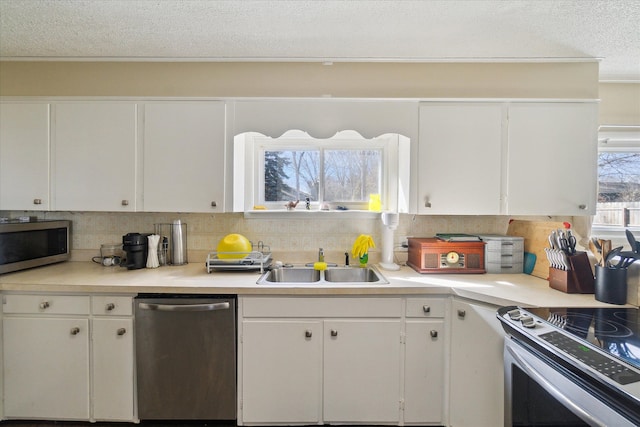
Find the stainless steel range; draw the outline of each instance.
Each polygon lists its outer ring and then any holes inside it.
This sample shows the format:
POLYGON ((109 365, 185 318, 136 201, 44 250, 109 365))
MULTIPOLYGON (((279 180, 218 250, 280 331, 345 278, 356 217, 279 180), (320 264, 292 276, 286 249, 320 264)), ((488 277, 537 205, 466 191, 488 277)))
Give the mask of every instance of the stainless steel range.
POLYGON ((497 315, 509 337, 505 342, 504 354, 505 366, 505 426, 553 425, 558 426, 640 426, 640 315, 637 308, 523 308, 511 306, 499 309, 497 315))

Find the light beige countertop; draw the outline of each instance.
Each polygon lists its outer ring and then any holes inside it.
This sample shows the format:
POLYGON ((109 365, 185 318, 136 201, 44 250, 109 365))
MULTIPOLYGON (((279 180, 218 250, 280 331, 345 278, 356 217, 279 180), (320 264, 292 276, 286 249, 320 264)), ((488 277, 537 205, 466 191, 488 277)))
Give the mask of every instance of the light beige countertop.
POLYGON ((567 294, 550 288, 547 281, 524 274, 420 274, 408 267, 403 267, 398 271, 380 270, 390 283, 382 285, 311 284, 302 286, 284 284, 272 285, 258 285, 259 272, 236 271, 207 273, 204 263, 192 263, 182 266, 170 266, 153 269, 127 270, 120 267, 105 267, 92 262, 66 262, 0 276, 0 291, 9 292, 109 293, 124 294, 153 293, 263 295, 297 295, 301 296, 326 295, 344 295, 359 296, 382 295, 455 295, 495 305, 552 306, 611 306, 595 300, 593 294, 567 294))

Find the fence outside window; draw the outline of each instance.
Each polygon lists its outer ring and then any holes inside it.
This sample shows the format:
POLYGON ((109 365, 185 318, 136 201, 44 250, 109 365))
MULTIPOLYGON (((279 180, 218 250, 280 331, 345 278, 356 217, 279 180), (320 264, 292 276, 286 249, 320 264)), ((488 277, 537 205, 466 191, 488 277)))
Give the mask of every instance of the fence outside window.
POLYGON ((640 227, 640 202, 606 202, 597 204, 597 212, 593 221, 593 225, 600 226, 640 227))

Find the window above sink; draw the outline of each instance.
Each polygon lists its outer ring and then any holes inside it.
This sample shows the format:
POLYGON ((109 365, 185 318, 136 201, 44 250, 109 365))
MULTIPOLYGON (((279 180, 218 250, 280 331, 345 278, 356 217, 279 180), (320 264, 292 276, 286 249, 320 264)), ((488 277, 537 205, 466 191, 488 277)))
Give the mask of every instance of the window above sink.
POLYGON ((342 131, 327 139, 312 138, 307 132, 291 130, 276 138, 253 132, 244 133, 234 137, 234 211, 259 214, 270 213, 305 213, 350 212, 369 213, 370 199, 376 203, 379 196, 379 211, 408 212, 409 202, 409 139, 399 134, 386 134, 370 139, 364 138, 356 131, 342 131))

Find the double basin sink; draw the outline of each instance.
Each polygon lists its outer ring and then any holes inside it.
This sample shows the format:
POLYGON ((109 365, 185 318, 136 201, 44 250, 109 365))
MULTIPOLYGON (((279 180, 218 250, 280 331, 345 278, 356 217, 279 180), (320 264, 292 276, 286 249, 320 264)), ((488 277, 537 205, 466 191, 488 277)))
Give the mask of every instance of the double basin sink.
POLYGON ((256 284, 277 284, 300 285, 308 285, 312 284, 323 285, 347 284, 351 285, 364 284, 389 284, 387 280, 378 270, 373 267, 330 267, 325 270, 316 270, 312 267, 281 267, 268 271, 261 276, 256 284))

